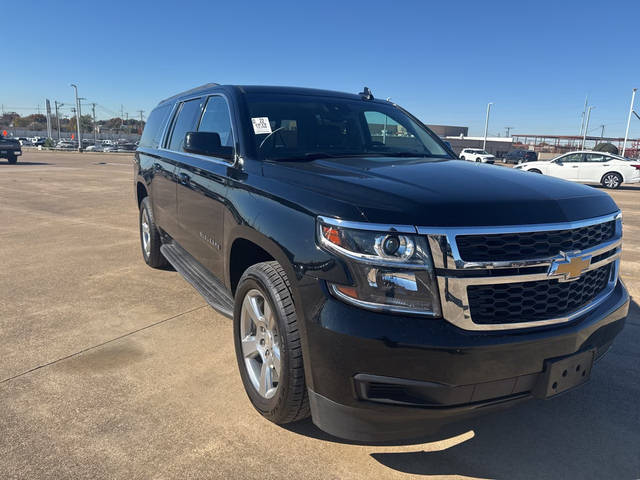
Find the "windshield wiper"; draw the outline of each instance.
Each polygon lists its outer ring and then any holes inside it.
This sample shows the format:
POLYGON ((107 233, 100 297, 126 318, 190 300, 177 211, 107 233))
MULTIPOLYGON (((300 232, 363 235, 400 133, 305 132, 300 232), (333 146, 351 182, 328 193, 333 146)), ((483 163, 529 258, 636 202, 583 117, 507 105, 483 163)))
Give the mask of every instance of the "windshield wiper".
POLYGON ((412 157, 428 157, 432 156, 432 155, 428 153, 412 152, 375 152, 378 154, 387 157, 401 157, 405 158, 412 157))
POLYGON ((324 152, 308 152, 306 153, 302 153, 299 155, 287 157, 273 158, 269 160, 282 161, 311 160, 329 158, 341 158, 350 157, 367 156, 367 153, 355 154, 335 154, 324 152))

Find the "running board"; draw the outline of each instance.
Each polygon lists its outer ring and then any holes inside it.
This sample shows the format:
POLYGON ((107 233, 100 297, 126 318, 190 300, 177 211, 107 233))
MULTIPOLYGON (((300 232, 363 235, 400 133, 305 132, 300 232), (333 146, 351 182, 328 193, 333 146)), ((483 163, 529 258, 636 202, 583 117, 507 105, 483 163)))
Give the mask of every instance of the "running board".
POLYGON ((169 262, 204 298, 210 306, 223 315, 230 318, 233 317, 234 300, 228 289, 223 285, 221 281, 214 276, 185 250, 174 242, 162 244, 160 249, 162 254, 169 262))

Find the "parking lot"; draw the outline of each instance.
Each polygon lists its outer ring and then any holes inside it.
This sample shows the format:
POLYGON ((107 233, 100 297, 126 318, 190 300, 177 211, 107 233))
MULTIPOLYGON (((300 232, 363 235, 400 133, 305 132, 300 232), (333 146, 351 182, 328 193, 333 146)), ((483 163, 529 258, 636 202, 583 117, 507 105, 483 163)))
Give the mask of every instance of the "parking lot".
MULTIPOLYGON (((254 411, 243 390, 234 355, 231 321, 214 312, 193 288, 174 271, 151 270, 142 260, 139 244, 136 207, 133 197, 131 154, 87 154, 28 151, 15 166, 0 160, 0 478, 410 478, 414 477, 529 478, 600 478, 634 479, 640 477, 640 307, 633 301, 627 326, 610 352, 595 367, 590 384, 551 401, 534 401, 413 444, 380 446, 344 442, 326 435, 306 421, 283 428, 270 423, 254 411)), ((623 211, 625 230, 622 276, 634 300, 640 298, 640 186, 625 186, 610 193, 623 211)))

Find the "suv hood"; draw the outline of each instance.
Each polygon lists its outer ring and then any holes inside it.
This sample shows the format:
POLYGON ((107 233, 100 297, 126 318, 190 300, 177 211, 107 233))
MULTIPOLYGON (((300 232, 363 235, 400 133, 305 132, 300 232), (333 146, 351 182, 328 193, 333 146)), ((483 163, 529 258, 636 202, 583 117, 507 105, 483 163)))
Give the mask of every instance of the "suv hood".
POLYGON ((361 212, 361 218, 344 218, 348 220, 366 220, 373 223, 418 225, 423 226, 490 226, 565 222, 600 216, 616 212, 618 208, 609 195, 593 188, 550 177, 514 170, 510 168, 457 160, 420 158, 416 159, 369 157, 365 158, 341 158, 291 162, 263 162, 263 175, 288 185, 283 192, 284 197, 291 195, 303 204, 308 199, 308 209, 319 215, 340 216, 340 211, 331 211, 331 200, 351 205, 361 212), (325 198, 326 202, 317 202, 317 195, 325 198), (292 192, 291 188, 308 192, 292 192), (323 212, 318 205, 327 205, 323 212))

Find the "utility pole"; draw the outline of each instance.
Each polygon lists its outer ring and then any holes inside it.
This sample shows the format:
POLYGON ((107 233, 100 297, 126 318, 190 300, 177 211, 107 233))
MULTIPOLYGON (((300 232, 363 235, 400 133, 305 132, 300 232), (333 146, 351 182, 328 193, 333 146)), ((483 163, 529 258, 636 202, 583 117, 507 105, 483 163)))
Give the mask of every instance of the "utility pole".
POLYGON ((633 88, 631 102, 628 117, 625 134, 622 152, 622 157, 624 157, 626 149, 626 145, 628 137, 629 130, 631 118, 633 111, 634 104, 636 92, 637 92, 637 88, 633 88))
POLYGON ((122 103, 121 106, 121 130, 124 130, 124 111, 122 103))
POLYGON ((588 104, 588 94, 585 98, 585 102, 584 109, 581 116, 582 117, 581 121, 581 125, 580 134, 582 136, 584 132, 584 126, 585 118, 587 110, 588 104))
POLYGON ((128 116, 128 112, 125 113, 126 121, 125 120, 126 127, 126 131, 127 135, 129 133, 128 116))
POLYGON ((515 127, 508 126, 506 127, 504 127, 506 131, 506 137, 510 137, 510 131, 515 127))
POLYGON ((600 140, 602 143, 604 136, 605 126, 607 125, 603 124, 601 126, 600 124, 601 130, 601 135, 600 140))
POLYGON ((138 110, 138 112, 140 115, 140 133, 142 132, 143 126, 143 116, 144 110, 138 110))
POLYGON ((78 151, 81 152, 82 150, 82 142, 81 133, 80 120, 81 116, 80 101, 78 97, 78 90, 76 84, 69 85, 74 88, 75 92, 76 106, 76 116, 78 143, 78 151))
POLYGON ((483 146, 483 150, 486 150, 486 146, 488 129, 489 119, 491 107, 494 104, 490 101, 487 105, 486 119, 485 124, 484 137, 483 146))
POLYGON ((96 116, 95 111, 96 103, 92 103, 93 124, 94 141, 94 145, 97 145, 97 140, 96 121, 96 116))
POLYGON ((596 107, 590 106, 589 105, 587 112, 586 121, 583 134, 582 144, 581 149, 584 150, 585 146, 586 137, 588 129, 590 118, 591 110, 596 107))
POLYGON ((61 107, 65 104, 55 101, 55 107, 57 124, 58 138, 58 142, 61 138, 60 124, 59 111, 59 107, 61 107))

